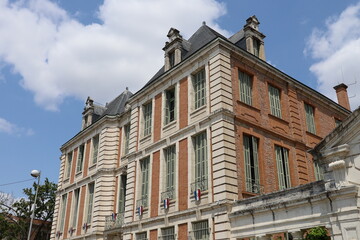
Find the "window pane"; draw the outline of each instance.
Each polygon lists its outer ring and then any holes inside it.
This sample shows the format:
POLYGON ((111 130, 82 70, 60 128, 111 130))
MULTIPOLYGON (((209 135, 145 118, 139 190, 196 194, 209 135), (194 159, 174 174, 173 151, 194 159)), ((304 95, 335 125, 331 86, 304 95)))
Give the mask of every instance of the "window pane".
POLYGON ((119 213, 123 213, 125 210, 125 206, 126 188, 127 176, 125 175, 121 175, 120 180, 119 198, 118 207, 118 211, 119 213))
POLYGON ((307 130, 312 133, 315 134, 316 134, 316 131, 314 119, 314 108, 311 106, 305 103, 304 105, 305 109, 306 117, 307 130))
POLYGON ((130 131, 130 124, 126 125, 124 127, 124 153, 125 155, 129 153, 129 147, 130 131))
POLYGON ((244 154, 245 166, 246 188, 247 191, 256 193, 260 193, 260 183, 259 179, 258 160, 258 139, 254 137, 246 135, 244 135, 243 140, 243 146, 244 154))
POLYGON ((77 168, 77 171, 75 172, 79 172, 82 171, 83 166, 84 150, 84 144, 80 146, 78 152, 77 168))
POLYGON ((252 81, 251 77, 247 74, 243 72, 239 71, 240 95, 240 101, 245 103, 249 105, 252 105, 252 81))
POLYGON ((99 135, 98 135, 94 137, 92 141, 93 149, 92 158, 92 162, 94 165, 97 161, 98 153, 99 139, 99 135))
POLYGON ((176 104, 175 99, 175 88, 168 90, 165 92, 166 101, 165 106, 165 124, 169 123, 175 120, 175 108, 176 104))
POLYGON ((207 179, 208 175, 207 150, 207 145, 206 132, 204 132, 194 137, 194 142, 195 162, 195 180, 198 184, 202 185, 201 190, 207 190, 207 179))
POLYGON ((143 204, 144 207, 148 206, 147 205, 148 191, 149 172, 149 161, 150 161, 149 157, 140 161, 141 174, 141 199, 144 199, 143 204))
POLYGON ((280 94, 280 90, 270 85, 268 85, 269 96, 270 104, 271 114, 277 117, 281 118, 281 111, 280 94))
POLYGON ((72 225, 70 225, 74 228, 76 228, 77 218, 78 214, 79 196, 80 189, 76 189, 74 192, 74 206, 73 210, 72 225))
POLYGON ((194 103, 195 109, 197 109, 206 104, 206 86, 205 71, 204 69, 193 75, 193 79, 194 97, 194 103))
POLYGON ((144 119, 144 136, 151 134, 152 116, 152 104, 151 102, 143 106, 144 119))
POLYGON ((87 221, 85 221, 89 224, 91 223, 93 207, 94 193, 94 183, 90 183, 92 184, 89 184, 88 189, 88 202, 87 221))
POLYGON ((161 239, 164 240, 175 240, 175 234, 174 227, 171 227, 167 228, 160 230, 162 231, 162 235, 161 239))
POLYGON ((71 152, 67 154, 67 160, 66 173, 65 177, 67 178, 70 177, 71 170, 72 160, 72 152, 71 152))
POLYGON ((279 182, 279 189, 282 190, 291 187, 290 180, 290 176, 288 158, 288 150, 282 147, 276 146, 275 145, 275 150, 277 165, 278 176, 279 182))
POLYGON ((60 220, 59 231, 61 231, 62 233, 64 226, 65 218, 66 208, 67 198, 67 194, 65 194, 62 196, 61 207, 60 220))
POLYGON ((194 239, 199 240, 205 240, 209 239, 210 231, 209 232, 208 220, 204 221, 193 223, 193 229, 194 239))
POLYGON ((166 191, 170 191, 174 189, 175 177, 175 165, 176 149, 175 145, 168 147, 165 151, 166 172, 166 191))

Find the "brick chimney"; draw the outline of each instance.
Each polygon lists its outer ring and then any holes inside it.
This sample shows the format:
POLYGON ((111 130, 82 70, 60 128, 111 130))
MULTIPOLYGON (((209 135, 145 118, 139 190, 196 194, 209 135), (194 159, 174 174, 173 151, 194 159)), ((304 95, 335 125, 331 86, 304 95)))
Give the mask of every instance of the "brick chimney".
POLYGON ((338 104, 347 109, 350 110, 350 105, 348 96, 347 91, 348 86, 343 83, 342 83, 334 87, 334 88, 336 91, 338 102, 338 104))

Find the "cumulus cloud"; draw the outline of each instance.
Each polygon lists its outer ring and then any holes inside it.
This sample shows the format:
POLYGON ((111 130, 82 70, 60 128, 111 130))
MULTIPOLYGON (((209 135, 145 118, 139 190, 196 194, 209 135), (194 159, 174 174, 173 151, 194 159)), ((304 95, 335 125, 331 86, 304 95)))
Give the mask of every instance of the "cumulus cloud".
POLYGON ((349 6, 338 16, 334 16, 327 19, 325 29, 314 29, 307 42, 305 53, 310 55, 316 62, 310 67, 310 71, 316 75, 318 80, 318 90, 336 101, 336 94, 333 88, 336 84, 343 83, 349 85, 348 92, 351 107, 354 109, 360 105, 360 93, 356 90, 360 89, 360 70, 359 66, 360 58, 360 1, 358 4, 349 6))
POLYGON ((57 5, 49 0, 33 0, 10 2, 6 0, 0 0, 0 56, 0 60, 12 66, 15 72, 19 73, 22 77, 21 85, 26 89, 34 93, 34 101, 48 110, 57 110, 62 101, 67 97, 75 97, 83 100, 89 95, 97 101, 103 103, 111 100, 128 86, 133 93, 144 85, 163 64, 163 55, 162 48, 167 40, 166 35, 170 27, 176 27, 186 39, 205 21, 210 26, 224 34, 229 34, 216 24, 216 20, 226 12, 225 6, 213 0, 183 0, 171 1, 170 5, 168 0, 107 0, 99 7, 97 15, 101 23, 96 23, 85 25, 73 18, 57 5))
POLYGON ((23 135, 30 136, 34 134, 34 131, 31 129, 21 128, 14 124, 0 117, 0 133, 6 133, 10 135, 14 135, 21 136, 23 135))

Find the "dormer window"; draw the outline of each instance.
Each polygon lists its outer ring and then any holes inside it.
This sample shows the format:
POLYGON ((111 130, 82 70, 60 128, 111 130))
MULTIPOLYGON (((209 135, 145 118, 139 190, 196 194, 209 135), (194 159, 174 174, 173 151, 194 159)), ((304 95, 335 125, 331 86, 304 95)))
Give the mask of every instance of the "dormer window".
POLYGON ((259 57, 260 47, 260 43, 258 39, 254 38, 253 39, 253 54, 257 57, 259 57))
POLYGON ((173 52, 170 52, 168 58, 169 56, 169 62, 170 68, 174 66, 175 64, 175 51, 171 51, 173 52))

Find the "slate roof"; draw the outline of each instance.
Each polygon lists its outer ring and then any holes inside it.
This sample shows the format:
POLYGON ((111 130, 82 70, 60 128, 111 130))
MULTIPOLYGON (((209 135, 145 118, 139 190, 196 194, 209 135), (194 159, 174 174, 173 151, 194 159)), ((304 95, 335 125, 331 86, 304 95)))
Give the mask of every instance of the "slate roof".
MULTIPOLYGON (((213 40, 219 37, 228 40, 228 39, 205 24, 204 24, 188 39, 190 40, 185 41, 186 47, 184 45, 184 49, 185 49, 182 53, 182 61, 186 60, 188 58, 203 47, 213 40)), ((164 70, 164 65, 139 91, 144 88, 156 81, 165 71, 164 70)))
POLYGON ((125 105, 129 98, 133 95, 130 91, 126 89, 126 90, 109 103, 105 106, 106 109, 103 114, 104 115, 115 115, 123 113, 125 110, 125 105))

